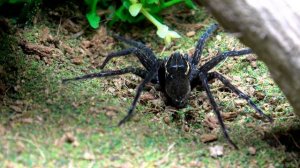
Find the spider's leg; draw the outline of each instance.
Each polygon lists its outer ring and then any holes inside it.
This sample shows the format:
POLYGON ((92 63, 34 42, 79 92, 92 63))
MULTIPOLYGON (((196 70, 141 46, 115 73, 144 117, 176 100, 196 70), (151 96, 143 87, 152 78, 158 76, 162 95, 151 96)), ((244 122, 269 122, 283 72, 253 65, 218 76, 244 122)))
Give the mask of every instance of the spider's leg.
POLYGON ((129 45, 133 46, 140 49, 150 49, 143 44, 144 43, 138 42, 136 41, 131 39, 127 39, 121 36, 115 34, 111 35, 118 40, 121 41, 122 41, 129 45))
POLYGON ((245 94, 236 87, 230 83, 228 79, 227 79, 222 75, 220 73, 214 72, 210 72, 212 73, 207 74, 212 77, 210 78, 215 78, 219 79, 222 83, 236 94, 241 98, 246 100, 251 107, 255 109, 255 111, 265 118, 270 122, 273 122, 273 119, 269 116, 263 113, 263 111, 255 105, 255 103, 251 100, 249 96, 245 94))
POLYGON ((130 107, 126 116, 119 122, 118 126, 122 125, 123 124, 130 119, 133 115, 134 110, 136 106, 138 100, 145 85, 153 79, 157 74, 158 70, 160 66, 159 64, 158 64, 154 66, 151 71, 147 74, 145 78, 142 82, 138 87, 136 93, 136 94, 132 103, 130 107))
POLYGON ((106 58, 102 64, 102 65, 98 67, 101 69, 103 69, 110 60, 115 57, 119 57, 128 55, 135 52, 137 49, 135 48, 129 48, 119 51, 108 54, 106 58))
POLYGON ((227 140, 230 145, 232 145, 235 149, 239 149, 238 148, 235 143, 231 140, 229 136, 224 123, 222 118, 218 107, 217 104, 214 99, 210 90, 210 88, 208 84, 207 75, 203 73, 199 73, 199 77, 201 81, 202 85, 202 86, 206 92, 213 109, 217 117, 219 123, 221 127, 226 140, 227 140))
POLYGON ((148 72, 144 70, 139 68, 128 67, 123 69, 118 70, 104 71, 97 73, 88 74, 81 76, 73 78, 65 79, 62 80, 63 84, 64 83, 68 81, 77 80, 81 80, 95 78, 99 78, 103 77, 112 76, 120 75, 128 73, 132 73, 136 75, 142 77, 140 78, 145 78, 147 73, 148 72))
POLYGON ((218 25, 216 24, 214 24, 210 26, 206 31, 200 38, 197 43, 194 54, 193 53, 192 62, 193 65, 197 65, 199 63, 203 49, 204 45, 206 41, 213 33, 218 27, 218 25))
POLYGON ((156 65, 159 61, 156 57, 152 50, 143 44, 139 42, 132 40, 127 39, 121 36, 115 35, 113 35, 113 37, 130 45, 134 47, 132 48, 126 49, 116 52, 109 54, 103 63, 100 67, 102 69, 104 68, 108 61, 114 57, 118 57, 128 55, 133 53, 139 60, 145 68, 149 71, 151 70, 152 66, 156 65))
POLYGON ((228 57, 239 56, 241 56, 252 53, 252 50, 250 49, 243 49, 245 50, 234 51, 230 51, 224 52, 218 55, 209 61, 199 68, 200 71, 205 73, 212 69, 213 68, 219 63, 228 57))
POLYGON ((145 67, 149 72, 150 70, 154 65, 158 63, 158 61, 155 55, 152 50, 142 43, 140 42, 135 41, 131 39, 127 39, 121 36, 115 35, 113 35, 113 37, 121 41, 125 42, 125 43, 135 47, 135 48, 139 49, 138 52, 135 53, 141 62, 145 67))

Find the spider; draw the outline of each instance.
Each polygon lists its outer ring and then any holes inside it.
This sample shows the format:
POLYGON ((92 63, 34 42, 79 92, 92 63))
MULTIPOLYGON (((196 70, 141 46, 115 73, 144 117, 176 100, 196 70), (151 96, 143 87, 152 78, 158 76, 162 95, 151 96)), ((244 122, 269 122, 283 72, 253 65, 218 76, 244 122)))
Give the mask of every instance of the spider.
POLYGON ((221 127, 223 134, 228 143, 236 149, 238 149, 237 145, 233 142, 229 136, 220 113, 220 111, 210 89, 208 82, 213 79, 219 79, 224 85, 241 98, 246 100, 251 107, 258 113, 272 123, 272 118, 263 113, 261 109, 255 105, 248 95, 247 95, 230 83, 231 82, 218 72, 210 72, 210 70, 227 57, 240 56, 252 53, 251 49, 246 49, 235 51, 228 51, 218 54, 213 58, 202 66, 198 66, 205 43, 208 39, 219 26, 216 24, 212 24, 200 38, 197 43, 195 51, 191 57, 186 54, 175 52, 165 59, 160 59, 156 57, 152 50, 141 43, 136 41, 127 39, 117 35, 112 35, 117 39, 133 47, 108 54, 108 55, 100 67, 102 70, 112 58, 124 56, 131 54, 135 55, 143 66, 144 68, 127 67, 122 69, 103 71, 99 73, 87 74, 83 76, 67 79, 63 79, 63 83, 67 81, 106 77, 120 75, 128 73, 134 74, 142 78, 143 80, 137 88, 136 94, 126 116, 119 122, 119 126, 123 124, 132 117, 136 106, 142 91, 146 84, 150 82, 155 84, 159 84, 169 103, 176 108, 182 108, 186 106, 188 97, 189 97, 190 93, 196 86, 200 86, 205 92, 221 127))

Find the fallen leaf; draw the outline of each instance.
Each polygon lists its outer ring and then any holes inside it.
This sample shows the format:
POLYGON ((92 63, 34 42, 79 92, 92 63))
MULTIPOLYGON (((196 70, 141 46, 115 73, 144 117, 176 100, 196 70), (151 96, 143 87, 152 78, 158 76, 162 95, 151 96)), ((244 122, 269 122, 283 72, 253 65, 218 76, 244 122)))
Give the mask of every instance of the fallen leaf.
POLYGON ((114 87, 109 87, 107 90, 112 93, 115 93, 116 89, 112 88, 114 87))
POLYGON ((22 166, 18 164, 11 161, 4 161, 4 162, 3 166, 4 165, 3 167, 8 168, 17 168, 22 166))
POLYGON ((57 56, 62 55, 62 52, 59 50, 55 48, 41 45, 40 44, 36 44, 30 43, 26 41, 20 41, 19 44, 25 53, 35 55, 37 55, 42 58, 46 60, 43 61, 51 61, 45 58, 52 58, 53 56, 57 56))
POLYGON ((89 46, 93 46, 92 45, 91 41, 87 40, 82 40, 81 45, 82 48, 86 48, 84 49, 91 47, 89 46))
POLYGON ((254 94, 257 99, 259 100, 263 100, 265 98, 265 94, 262 92, 258 91, 257 90, 254 94))
POLYGON ((256 63, 257 58, 258 57, 254 55, 250 55, 245 58, 248 62, 252 62, 255 61, 256 63))
POLYGON ((28 124, 32 124, 33 123, 33 119, 31 118, 22 118, 21 117, 20 122, 28 124))
POLYGON ((22 111, 22 109, 18 106, 12 105, 8 106, 16 112, 21 113, 22 111))
POLYGON ((195 161, 191 161, 188 165, 188 167, 193 167, 197 168, 201 167, 205 167, 203 163, 199 161, 193 160, 195 161))
POLYGON ((109 111, 105 112, 105 115, 110 118, 112 118, 116 117, 116 112, 114 111, 109 111))
POLYGON ((202 121, 204 121, 203 124, 209 128, 212 129, 218 128, 219 126, 218 125, 218 121, 216 117, 212 115, 206 115, 204 120, 202 121))
POLYGON ((0 136, 4 135, 6 131, 6 130, 4 126, 0 124, 0 136))
POLYGON ((102 108, 106 110, 108 111, 120 112, 118 111, 120 111, 119 107, 113 106, 106 106, 102 108))
POLYGON ((245 100, 241 99, 235 99, 234 101, 235 105, 240 106, 245 104, 247 102, 245 100))
POLYGON ((70 47, 70 46, 63 43, 62 45, 61 43, 61 45, 65 52, 66 52, 71 55, 74 55, 75 54, 74 49, 70 47))
POLYGON ((232 121, 233 120, 238 116, 239 112, 225 112, 227 113, 222 113, 222 116, 223 120, 232 121))
POLYGON ((197 33, 194 31, 190 31, 186 33, 186 36, 191 37, 195 35, 197 33))
POLYGON ((72 59, 71 62, 76 65, 79 65, 83 63, 83 58, 79 57, 76 57, 72 59))
POLYGON ((207 142, 211 142, 217 140, 218 138, 216 134, 204 134, 200 136, 200 138, 201 142, 206 143, 207 142))
POLYGON ((25 146, 21 141, 17 141, 16 146, 17 153, 19 153, 19 154, 23 152, 25 150, 25 146))
POLYGON ((223 146, 217 145, 216 146, 210 147, 209 146, 210 156, 213 157, 223 156, 223 150, 224 150, 223 146))
POLYGON ((46 108, 41 111, 45 113, 50 113, 51 112, 50 109, 46 108))
POLYGON ((140 97, 140 100, 144 102, 149 102, 147 101, 152 100, 156 99, 154 95, 148 92, 145 92, 147 93, 143 93, 140 97))
POLYGON ((46 42, 48 38, 49 34, 49 32, 50 32, 48 27, 44 27, 46 28, 43 28, 40 34, 39 40, 42 42, 46 42))
POLYGON ((157 107, 161 107, 164 106, 164 102, 160 99, 156 99, 154 100, 150 100, 149 102, 155 106, 157 107))

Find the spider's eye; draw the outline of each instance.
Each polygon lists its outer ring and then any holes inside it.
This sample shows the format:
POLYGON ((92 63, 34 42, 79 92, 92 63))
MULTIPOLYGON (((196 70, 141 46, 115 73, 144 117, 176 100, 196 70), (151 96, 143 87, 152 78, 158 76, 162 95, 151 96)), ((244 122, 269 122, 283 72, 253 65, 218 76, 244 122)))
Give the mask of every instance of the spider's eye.
POLYGON ((167 61, 166 60, 165 67, 166 75, 173 74, 179 74, 177 75, 184 74, 186 77, 189 74, 190 70, 190 66, 188 60, 179 53, 177 52, 173 54, 172 54, 167 61))

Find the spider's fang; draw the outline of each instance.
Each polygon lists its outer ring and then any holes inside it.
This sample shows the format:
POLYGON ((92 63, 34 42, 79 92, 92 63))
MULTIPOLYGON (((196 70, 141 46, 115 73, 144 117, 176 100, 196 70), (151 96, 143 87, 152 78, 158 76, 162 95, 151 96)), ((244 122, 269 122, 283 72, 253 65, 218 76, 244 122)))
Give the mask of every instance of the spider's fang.
POLYGON ((186 60, 187 65, 187 69, 185 73, 185 75, 189 75, 188 74, 190 70, 190 66, 188 62, 186 60))

